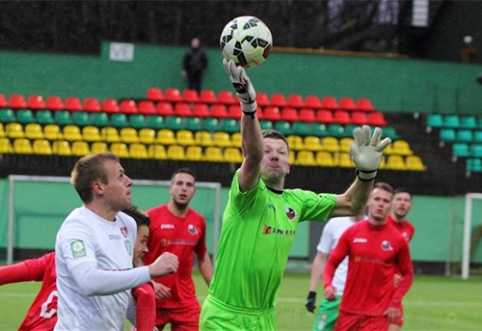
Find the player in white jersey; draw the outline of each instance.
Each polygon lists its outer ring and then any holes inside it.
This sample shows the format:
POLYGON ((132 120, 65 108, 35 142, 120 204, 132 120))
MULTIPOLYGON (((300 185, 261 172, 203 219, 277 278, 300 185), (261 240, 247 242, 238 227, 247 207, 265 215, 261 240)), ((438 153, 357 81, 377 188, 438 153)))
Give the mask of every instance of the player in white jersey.
POLYGON ((117 156, 110 153, 86 155, 77 162, 72 173, 71 181, 84 204, 70 213, 58 232, 55 246, 58 296, 58 321, 54 330, 123 330, 127 309, 131 298, 130 289, 147 282, 154 278, 176 271, 178 264, 177 257, 169 253, 163 254, 153 263, 148 266, 133 268, 132 258, 137 229, 135 221, 129 216, 119 211, 132 205, 131 196, 132 180, 125 174, 117 156))
MULTIPOLYGON (((323 230, 317 249, 317 253, 313 262, 311 276, 310 290, 305 305, 308 311, 314 312, 316 300, 316 291, 325 263, 330 252, 336 245, 343 232, 349 227, 358 221, 363 219, 363 215, 358 216, 332 218, 326 225, 323 230)), ((348 258, 345 258, 336 270, 334 278, 333 284, 337 290, 337 299, 333 301, 329 301, 323 297, 313 326, 313 331, 324 331, 333 330, 338 314, 338 309, 344 289, 348 268, 348 258)))

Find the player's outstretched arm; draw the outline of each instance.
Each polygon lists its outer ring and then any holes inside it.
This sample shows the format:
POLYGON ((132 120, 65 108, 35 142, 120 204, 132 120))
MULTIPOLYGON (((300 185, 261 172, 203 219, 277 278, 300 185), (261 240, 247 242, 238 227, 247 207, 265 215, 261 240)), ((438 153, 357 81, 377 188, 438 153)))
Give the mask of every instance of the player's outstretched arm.
POLYGON ((223 65, 235 89, 240 102, 243 114, 241 120, 242 147, 244 158, 239 175, 239 184, 242 191, 246 191, 255 186, 258 180, 261 169, 261 163, 264 152, 264 145, 260 125, 255 113, 257 109, 256 96, 255 90, 244 69, 240 66, 236 66, 232 60, 223 59, 223 65))

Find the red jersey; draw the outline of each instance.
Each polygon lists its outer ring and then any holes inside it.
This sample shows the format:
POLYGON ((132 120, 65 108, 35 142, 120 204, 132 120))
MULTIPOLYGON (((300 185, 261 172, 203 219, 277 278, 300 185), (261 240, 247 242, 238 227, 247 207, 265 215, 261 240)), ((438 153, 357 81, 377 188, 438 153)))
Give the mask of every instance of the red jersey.
POLYGON ((198 256, 203 256, 206 252, 205 235, 206 237, 206 224, 203 216, 191 209, 188 209, 186 217, 179 217, 172 214, 169 210, 167 204, 146 211, 150 218, 150 233, 147 243, 149 251, 144 258, 144 263, 147 265, 151 263, 164 252, 170 252, 178 256, 179 264, 177 272, 154 280, 155 281, 171 289, 171 298, 164 300, 156 300, 157 307, 162 308, 180 308, 197 303, 194 283, 192 279, 192 271, 194 259, 194 253, 198 256))
POLYGON ((348 313, 369 316, 383 316, 387 308, 391 306, 394 301, 400 304, 402 297, 409 289, 413 281, 413 268, 407 243, 394 226, 389 223, 379 226, 375 226, 366 221, 361 221, 348 228, 341 236, 337 245, 331 252, 323 272, 323 279, 325 287, 331 285, 336 268, 346 256, 349 256, 349 264, 344 293, 340 306, 340 310, 348 313), (395 292, 393 288, 395 273, 399 271, 403 277, 395 292))
POLYGON ((27 315, 18 330, 25 331, 31 330, 40 331, 46 331, 53 330, 57 320, 57 296, 55 258, 55 253, 53 252, 36 259, 30 259, 13 265, 0 268, 0 285, 29 281, 42 281, 42 285, 40 290, 29 309, 27 315))
POLYGON ((136 301, 136 316, 137 328, 133 328, 138 331, 150 331, 154 330, 155 324, 156 315, 156 311, 155 296, 154 289, 151 283, 147 283, 132 289, 132 293, 136 301))
POLYGON ((392 223, 399 231, 405 239, 409 243, 413 237, 415 230, 414 226, 409 222, 405 219, 402 223, 400 223, 394 220, 391 214, 388 214, 387 217, 388 222, 392 223))

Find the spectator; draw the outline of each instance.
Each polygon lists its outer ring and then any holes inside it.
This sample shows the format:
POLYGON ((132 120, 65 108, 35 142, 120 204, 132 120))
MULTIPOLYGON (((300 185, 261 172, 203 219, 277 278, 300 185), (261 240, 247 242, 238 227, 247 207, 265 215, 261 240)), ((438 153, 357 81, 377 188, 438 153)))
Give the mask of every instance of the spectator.
POLYGON ((191 41, 191 46, 186 52, 184 56, 182 66, 182 70, 181 74, 186 77, 188 82, 188 88, 195 90, 199 92, 201 91, 203 75, 204 70, 206 69, 208 64, 208 60, 205 51, 201 47, 201 43, 199 38, 193 38, 191 41))

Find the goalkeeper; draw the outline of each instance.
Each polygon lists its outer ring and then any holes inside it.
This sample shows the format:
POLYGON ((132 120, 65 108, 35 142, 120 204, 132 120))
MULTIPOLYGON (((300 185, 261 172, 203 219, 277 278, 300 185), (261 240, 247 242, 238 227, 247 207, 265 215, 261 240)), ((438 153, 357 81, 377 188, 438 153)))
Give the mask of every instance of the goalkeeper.
POLYGON ((311 220, 324 221, 331 217, 355 215, 362 213, 372 189, 384 148, 390 144, 388 137, 380 142, 381 129, 376 128, 372 136, 369 126, 354 129, 354 141, 351 145, 351 155, 358 169, 355 181, 344 194, 320 194, 300 189, 284 189, 285 176, 290 172, 289 157, 289 147, 285 137, 279 132, 272 130, 261 131, 256 112, 256 93, 243 68, 235 66, 234 62, 225 60, 223 63, 240 100, 243 113, 241 120, 242 146, 244 158, 240 168, 235 172, 230 189, 228 202, 224 214, 214 275, 209 290, 209 294, 203 304, 200 321, 200 330, 276 330, 276 318, 274 308, 280 284, 295 234, 299 222, 311 220))

